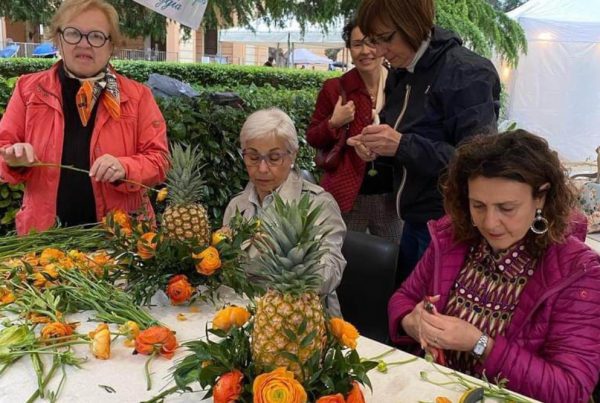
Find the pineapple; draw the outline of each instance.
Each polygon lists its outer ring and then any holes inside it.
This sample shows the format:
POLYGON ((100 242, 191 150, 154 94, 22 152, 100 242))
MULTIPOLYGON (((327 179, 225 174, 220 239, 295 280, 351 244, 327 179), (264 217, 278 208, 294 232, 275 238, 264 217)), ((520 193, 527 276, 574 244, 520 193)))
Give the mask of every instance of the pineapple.
POLYGON ((184 148, 181 144, 173 143, 170 161, 171 167, 167 175, 166 182, 168 189, 167 206, 162 216, 162 225, 167 237, 182 241, 196 239, 205 244, 209 244, 211 232, 208 216, 205 207, 198 203, 203 194, 203 182, 201 174, 200 156, 198 152, 198 147, 187 146, 184 148))
POLYGON ((315 223, 320 212, 320 207, 313 208, 308 196, 304 196, 300 201, 287 204, 283 202, 277 194, 273 204, 265 213, 264 222, 264 236, 260 237, 258 247, 261 254, 249 264, 249 271, 267 291, 257 302, 251 342, 252 356, 259 370, 268 370, 274 367, 287 367, 301 382, 313 375, 306 372, 305 364, 316 352, 319 364, 326 340, 326 330, 324 308, 317 293, 322 281, 319 273, 320 259, 325 251, 319 248, 321 243, 318 239, 321 231, 315 223))

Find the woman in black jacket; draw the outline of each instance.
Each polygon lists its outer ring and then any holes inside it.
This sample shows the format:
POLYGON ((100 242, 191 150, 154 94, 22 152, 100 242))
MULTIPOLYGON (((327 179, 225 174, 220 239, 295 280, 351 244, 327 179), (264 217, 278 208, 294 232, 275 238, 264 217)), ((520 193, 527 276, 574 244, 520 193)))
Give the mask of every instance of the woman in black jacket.
POLYGON ((385 91, 386 103, 381 113, 381 124, 367 126, 361 134, 348 140, 362 158, 369 161, 381 156, 394 157, 394 186, 398 211, 405 223, 401 241, 400 280, 409 275, 431 240, 426 225, 428 220, 440 218, 443 214, 442 196, 438 188, 439 177, 454 154, 456 146, 468 136, 495 130, 499 107, 500 84, 497 72, 490 61, 481 57, 464 47, 458 36, 433 24, 435 11, 434 0, 363 0, 358 15, 358 23, 368 42, 377 49, 377 55, 385 57, 393 68, 388 77, 385 91))

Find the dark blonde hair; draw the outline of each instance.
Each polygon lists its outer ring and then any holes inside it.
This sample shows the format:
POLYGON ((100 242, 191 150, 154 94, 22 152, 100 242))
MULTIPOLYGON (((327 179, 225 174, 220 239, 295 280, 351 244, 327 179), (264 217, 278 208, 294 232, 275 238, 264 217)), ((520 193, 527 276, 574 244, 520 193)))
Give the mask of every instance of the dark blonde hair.
POLYGON ((457 149, 457 155, 449 165, 448 169, 442 180, 442 187, 446 212, 451 216, 456 242, 473 242, 481 236, 472 223, 469 206, 468 181, 477 177, 500 178, 517 181, 531 186, 533 198, 541 198, 545 193, 545 202, 542 215, 549 221, 549 230, 545 235, 527 237, 529 250, 536 255, 541 255, 550 243, 557 243, 563 240, 569 228, 569 218, 575 206, 576 197, 564 168, 560 162, 557 153, 549 148, 547 141, 524 130, 516 130, 498 134, 475 136, 457 149), (547 190, 542 187, 547 183, 551 185, 547 190))
POLYGON ((434 23, 435 13, 435 6, 433 0, 363 0, 358 12, 357 23, 364 35, 369 36, 377 33, 378 27, 382 25, 387 25, 395 28, 412 49, 416 51, 424 40, 426 40, 430 33, 434 23))
POLYGON ((104 13, 108 20, 110 26, 110 30, 109 34, 111 38, 111 42, 114 47, 120 46, 123 40, 119 25, 119 17, 115 8, 110 4, 103 0, 64 0, 50 22, 50 31, 48 35, 48 39, 53 41, 58 46, 58 41, 59 31, 63 28, 65 24, 75 16, 91 9, 96 9, 104 13))

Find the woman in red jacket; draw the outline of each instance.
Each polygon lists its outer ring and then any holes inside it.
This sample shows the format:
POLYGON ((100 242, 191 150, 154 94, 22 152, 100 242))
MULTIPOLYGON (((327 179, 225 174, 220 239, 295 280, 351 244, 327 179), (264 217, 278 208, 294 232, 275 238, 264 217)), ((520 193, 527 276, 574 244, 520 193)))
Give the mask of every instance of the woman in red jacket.
POLYGON ((24 76, 19 79, 0 125, 0 180, 12 183, 24 182, 26 187, 22 206, 16 217, 17 232, 24 235, 33 229, 40 231, 48 229, 57 221, 68 226, 97 222, 110 211, 117 208, 132 212, 143 209, 152 216, 152 209, 145 190, 138 185, 121 182, 126 179, 150 186, 162 182, 168 165, 168 151, 165 122, 148 88, 116 73, 108 63, 114 48, 120 41, 118 14, 114 8, 103 0, 65 0, 51 22, 51 35, 63 58, 49 70, 24 76), (31 167, 36 162, 70 165, 90 172, 89 176, 70 170, 47 167, 31 167))
MULTIPOLYGON (((318 149, 328 149, 342 136, 350 137, 359 134, 365 126, 378 122, 378 114, 384 104, 384 87, 387 76, 387 69, 382 66, 383 58, 375 56, 375 49, 366 45, 363 35, 353 19, 344 27, 343 36, 346 46, 349 50, 355 67, 341 77, 327 80, 319 94, 310 125, 307 131, 307 140, 310 145, 318 149)), ((386 238, 399 244, 403 224, 396 211, 396 205, 393 194, 392 165, 388 158, 371 158, 365 154, 362 159, 357 153, 369 153, 366 149, 344 145, 341 160, 338 166, 331 170, 326 170, 322 178, 321 186, 333 195, 339 206, 348 229, 363 232, 369 229, 370 233, 386 238), (366 164, 365 160, 372 160, 366 164)))

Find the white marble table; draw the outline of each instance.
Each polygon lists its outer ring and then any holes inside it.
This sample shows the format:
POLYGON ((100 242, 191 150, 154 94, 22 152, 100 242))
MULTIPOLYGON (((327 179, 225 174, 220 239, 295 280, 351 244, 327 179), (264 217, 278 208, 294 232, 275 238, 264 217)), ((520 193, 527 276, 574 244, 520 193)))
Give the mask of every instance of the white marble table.
MULTIPOLYGON (((120 338, 113 345, 111 359, 104 361, 95 359, 85 346, 77 346, 76 351, 81 355, 87 356, 88 360, 81 369, 69 368, 66 383, 59 397, 58 402, 96 403, 131 403, 146 400, 158 394, 169 383, 168 370, 179 359, 186 355, 185 349, 178 349, 173 360, 158 358, 152 362, 153 380, 153 389, 147 392, 144 374, 144 365, 148 356, 130 354, 133 349, 124 347, 120 338), (114 389, 116 393, 110 393, 98 385, 106 385, 114 389)), ((420 358, 409 364, 390 368, 386 375, 373 369, 369 374, 373 387, 373 394, 367 389, 365 394, 367 402, 388 403, 415 403, 421 401, 433 402, 436 396, 445 396, 457 403, 461 393, 460 389, 449 389, 432 385, 421 380, 419 375, 420 371, 432 369, 432 365, 420 358)), ((163 323, 176 332, 179 343, 204 336, 205 323, 212 319, 216 308, 206 303, 197 303, 194 308, 169 306, 167 302, 158 301, 158 305, 152 308, 152 314, 163 323), (178 313, 183 313, 188 320, 182 322, 176 318, 178 313)), ((22 358, 0 376, 0 402, 13 403, 26 401, 36 389, 36 380, 29 358, 22 358)), ((361 337, 358 344, 358 352, 365 358, 373 357, 389 350, 390 347, 367 338, 361 337)), ((87 321, 91 313, 85 312, 70 316, 69 320, 82 322, 77 332, 84 333, 95 328, 96 323, 87 321)), ((203 396, 203 392, 169 396, 166 402, 197 402, 203 396)), ((388 362, 410 359, 415 356, 396 350, 384 358, 388 362)), ((229 291, 224 291, 223 300, 244 305, 242 300, 229 291)), ((55 389, 60 377, 57 373, 48 390, 55 389)), ((111 325, 111 330, 116 329, 116 325, 111 325)))
POLYGON ((586 238, 586 244, 596 251, 596 252, 600 253, 600 233, 596 233, 592 234, 588 234, 586 238))

